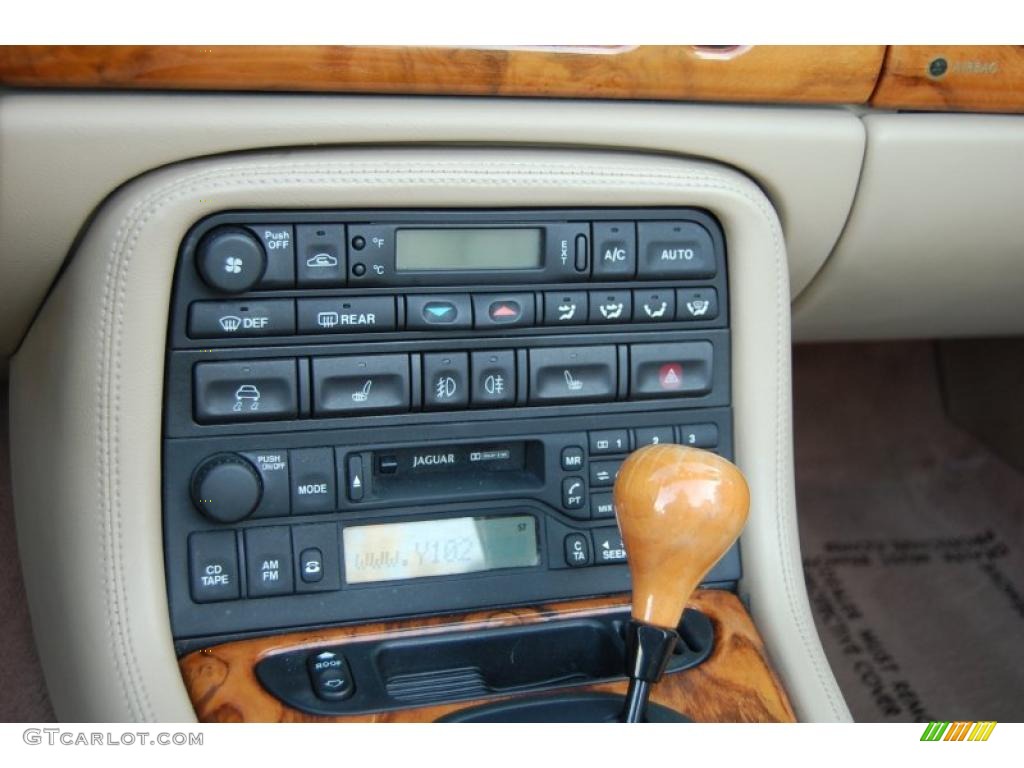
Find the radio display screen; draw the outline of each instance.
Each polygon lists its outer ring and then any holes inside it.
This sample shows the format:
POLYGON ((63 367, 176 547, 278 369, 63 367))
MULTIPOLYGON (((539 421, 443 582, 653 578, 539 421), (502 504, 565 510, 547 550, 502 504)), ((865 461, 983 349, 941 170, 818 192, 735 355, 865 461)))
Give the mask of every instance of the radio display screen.
POLYGON ((499 569, 535 566, 539 564, 536 519, 530 515, 481 518, 466 517, 412 522, 346 527, 342 532, 346 582, 353 584, 469 573, 499 569))
POLYGON ((497 229, 489 228, 467 229, 444 228, 432 229, 403 229, 397 230, 395 261, 396 271, 456 271, 534 269, 542 267, 542 230, 538 228, 497 229))

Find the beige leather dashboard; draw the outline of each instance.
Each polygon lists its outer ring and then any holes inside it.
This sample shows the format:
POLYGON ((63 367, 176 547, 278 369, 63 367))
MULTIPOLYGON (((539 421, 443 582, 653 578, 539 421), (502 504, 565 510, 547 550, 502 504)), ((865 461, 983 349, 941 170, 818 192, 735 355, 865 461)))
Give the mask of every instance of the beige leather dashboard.
POLYGON ((808 609, 797 538, 791 442, 789 287, 785 244, 778 218, 767 197, 745 176, 722 166, 650 155, 605 152, 436 148, 430 149, 283 151, 189 162, 148 174, 120 190, 102 206, 12 364, 12 395, 15 507, 29 599, 49 690, 61 720, 187 720, 194 716, 177 670, 168 620, 161 545, 160 439, 165 337, 176 245, 193 222, 213 209, 337 206, 668 206, 684 204, 708 209, 720 220, 730 247, 736 459, 748 477, 753 502, 751 517, 742 539, 745 569, 742 587, 799 717, 806 720, 849 720, 849 714, 825 658, 808 609), (49 467, 66 467, 61 483, 53 483, 49 467))

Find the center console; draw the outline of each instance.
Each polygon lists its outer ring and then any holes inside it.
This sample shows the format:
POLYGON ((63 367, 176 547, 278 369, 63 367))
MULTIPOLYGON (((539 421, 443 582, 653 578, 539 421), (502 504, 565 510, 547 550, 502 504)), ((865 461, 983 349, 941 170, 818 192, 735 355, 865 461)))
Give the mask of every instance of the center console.
MULTIPOLYGON (((732 459, 729 297, 723 232, 715 217, 689 208, 561 209, 508 210, 264 210, 213 214, 195 224, 183 240, 174 279, 166 367, 163 451, 163 521, 166 573, 172 628, 179 653, 218 641, 274 631, 545 602, 629 591, 626 552, 617 528, 611 490, 624 455, 643 445, 674 442, 706 448, 732 459)), ((734 547, 707 577, 710 584, 733 587, 741 576, 738 550, 734 547)))

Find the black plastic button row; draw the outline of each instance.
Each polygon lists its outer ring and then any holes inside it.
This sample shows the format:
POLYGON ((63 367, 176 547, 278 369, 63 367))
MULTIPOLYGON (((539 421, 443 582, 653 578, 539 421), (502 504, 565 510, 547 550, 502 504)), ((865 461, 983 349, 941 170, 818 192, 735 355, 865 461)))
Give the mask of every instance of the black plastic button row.
MULTIPOLYGON (((243 531, 244 559, 248 598, 277 596, 301 592, 333 591, 341 588, 338 528, 333 522, 290 526, 286 525, 250 528, 243 531)), ((191 533, 188 540, 190 584, 193 601, 199 603, 237 599, 242 597, 238 543, 235 530, 191 533)))

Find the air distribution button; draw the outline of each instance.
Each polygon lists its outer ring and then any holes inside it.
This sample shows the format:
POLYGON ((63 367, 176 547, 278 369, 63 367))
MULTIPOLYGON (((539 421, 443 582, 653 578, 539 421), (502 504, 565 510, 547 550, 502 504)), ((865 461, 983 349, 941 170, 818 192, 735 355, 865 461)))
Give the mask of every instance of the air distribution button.
POLYGON ((224 226, 216 228, 202 239, 197 250, 197 268, 203 280, 212 288, 222 293, 237 294, 252 289, 262 278, 266 269, 267 261, 265 250, 258 238, 245 228, 224 226))
POLYGON ((258 471, 246 458, 234 453, 222 453, 207 458, 196 470, 192 477, 191 492, 194 505, 200 512, 213 521, 223 523, 233 523, 248 517, 259 505, 263 492, 263 483, 258 471))

